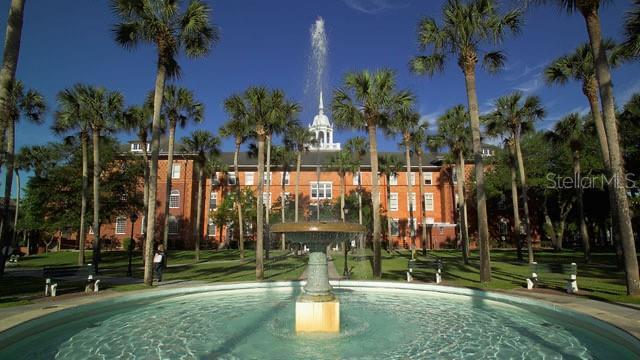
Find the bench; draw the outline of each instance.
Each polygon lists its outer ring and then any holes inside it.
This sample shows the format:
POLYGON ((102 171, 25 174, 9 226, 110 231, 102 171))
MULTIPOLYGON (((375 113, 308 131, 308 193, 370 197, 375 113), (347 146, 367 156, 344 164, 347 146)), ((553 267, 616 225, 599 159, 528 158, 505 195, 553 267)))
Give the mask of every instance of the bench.
POLYGON ((530 263, 530 270, 531 276, 527 280, 527 289, 531 290, 532 289, 538 287, 542 284, 546 285, 548 287, 562 287, 570 294, 578 292, 577 277, 577 267, 576 263, 566 264, 539 264, 536 262, 530 263))
POLYGON ((45 296, 50 296, 55 297, 57 293, 58 283, 53 280, 64 281, 69 280, 68 277, 78 277, 83 279, 86 278, 85 285, 85 293, 93 292, 97 293, 99 289, 100 280, 95 278, 93 272, 93 266, 48 266, 43 269, 43 276, 45 280, 45 296))
POLYGON ((420 261, 412 259, 408 261, 407 282, 411 282, 414 280, 415 274, 418 270, 425 269, 434 270, 435 280, 435 284, 440 284, 442 280, 443 264, 441 259, 429 260, 422 260, 420 261))

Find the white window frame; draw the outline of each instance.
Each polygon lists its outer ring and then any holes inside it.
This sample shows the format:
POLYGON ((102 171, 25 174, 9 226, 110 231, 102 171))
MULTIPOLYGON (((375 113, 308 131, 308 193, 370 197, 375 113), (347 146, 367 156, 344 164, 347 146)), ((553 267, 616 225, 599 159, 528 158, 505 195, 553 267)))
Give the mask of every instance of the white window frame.
POLYGON ((179 163, 173 163, 172 166, 171 174, 172 174, 171 178, 174 179, 180 179, 181 171, 181 164, 179 163))
MULTIPOLYGON (((282 175, 283 178, 284 176, 284 185, 290 185, 290 172, 283 172, 282 175)), ((281 180, 282 182, 282 177, 281 180)))
POLYGON ((142 216, 141 219, 141 228, 140 233, 144 235, 146 232, 146 216, 142 216))
POLYGON ((355 174, 354 172, 353 179, 353 185, 360 185, 359 182, 359 181, 361 174, 360 172, 356 172, 355 174))
POLYGON ((180 191, 176 189, 172 189, 169 198, 169 208, 180 208, 180 191))
POLYGON ((424 172, 424 185, 432 185, 433 183, 433 173, 431 172, 424 172))
POLYGON ((228 172, 227 175, 227 184, 230 185, 236 185, 237 181, 237 177, 235 173, 236 172, 228 172))
POLYGON ((389 211, 398 211, 399 207, 399 200, 398 193, 396 192, 393 192, 389 193, 389 211))
POLYGON ((415 211, 417 210, 416 193, 414 192, 410 193, 412 194, 407 194, 407 210, 410 210, 410 205, 413 205, 413 211, 415 211), (409 195, 411 195, 411 202, 409 202, 409 195))
POLYGON ((168 227, 168 232, 170 235, 174 235, 179 234, 179 224, 178 220, 175 216, 171 215, 169 216, 168 227))
POLYGON ((409 172, 410 183, 413 187, 416 183, 416 173, 414 172, 409 172))
POLYGON ((390 224, 390 232, 391 236, 400 236, 400 226, 399 219, 397 218, 392 218, 390 224), (396 231, 394 233, 394 226, 395 224, 395 229, 396 231))
POLYGON ((273 180, 272 173, 270 172, 265 171, 263 174, 263 184, 265 187, 268 182, 267 183, 268 178, 270 180, 269 184, 272 185, 273 185, 273 180))
POLYGON ((215 210, 218 208, 217 199, 217 192, 213 191, 212 191, 210 195, 210 199, 209 208, 211 210, 215 210), (216 205, 212 207, 212 204, 214 204, 216 205))
POLYGON ((212 218, 210 218, 208 219, 207 230, 207 235, 211 237, 215 237, 217 229, 216 230, 216 225, 212 218))
POLYGON ((434 211, 434 204, 435 200, 434 193, 430 192, 428 192, 424 194, 424 203, 425 211, 434 211), (430 200, 430 203, 427 201, 430 200))
POLYGON ((124 216, 119 216, 116 218, 115 227, 115 234, 120 235, 126 234, 126 228, 127 218, 124 216))
POLYGON ((254 173, 252 172, 245 172, 245 185, 254 185, 254 173))
POLYGON ((263 192, 263 205, 269 207, 267 208, 271 208, 271 204, 272 194, 271 192, 263 192))
POLYGON ((396 174, 390 174, 389 177, 389 185, 398 185, 398 175, 396 174))
POLYGON ((333 187, 332 182, 323 181, 319 181, 321 182, 311 182, 310 185, 310 193, 311 199, 320 200, 331 199, 333 198, 332 193, 332 191, 333 187), (313 188, 315 184, 317 191, 316 190, 316 195, 314 198, 313 193, 313 188), (323 196, 319 198, 320 193, 319 189, 322 189, 323 196), (327 196, 327 189, 329 193, 329 196, 327 196))
POLYGON ((431 217, 427 217, 425 218, 425 222, 428 226, 430 224, 434 224, 435 222, 435 218, 431 217))

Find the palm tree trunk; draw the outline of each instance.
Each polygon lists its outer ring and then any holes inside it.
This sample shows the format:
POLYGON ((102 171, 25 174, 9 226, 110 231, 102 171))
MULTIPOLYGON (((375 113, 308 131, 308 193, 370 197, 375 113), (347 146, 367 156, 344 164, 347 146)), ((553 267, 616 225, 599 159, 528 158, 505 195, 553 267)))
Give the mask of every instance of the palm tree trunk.
POLYGON ((516 163, 515 154, 515 149, 512 140, 509 146, 510 156, 509 163, 511 183, 512 204, 514 221, 513 228, 513 237, 516 241, 517 257, 517 261, 523 261, 521 233, 520 229, 521 225, 519 211, 519 205, 517 183, 516 163))
POLYGON ((409 204, 409 224, 408 224, 410 240, 410 245, 412 252, 415 250, 415 245, 414 240, 415 234, 413 226, 414 222, 414 217, 413 198, 414 194, 412 193, 411 174, 412 174, 411 167, 410 150, 408 140, 409 142, 409 135, 405 133, 405 147, 406 169, 408 202, 409 204))
POLYGON ((593 7, 589 12, 583 12, 585 19, 595 63, 595 68, 603 110, 605 129, 607 137, 611 164, 611 173, 613 177, 613 190, 615 196, 620 240, 624 253, 627 290, 628 295, 640 295, 640 276, 634 239, 627 196, 625 171, 621 156, 617 123, 615 112, 615 105, 612 87, 612 81, 606 52, 602 47, 601 27, 597 8, 593 7))
POLYGON ((475 167, 477 207, 477 212, 479 239, 480 255, 480 282, 491 282, 491 270, 489 241, 488 222, 486 204, 486 198, 484 180, 484 169, 481 151, 481 140, 478 101, 477 99, 475 79, 475 62, 467 61, 464 69, 465 82, 468 100, 468 104, 471 122, 473 150, 475 167))
POLYGON ((15 123, 14 119, 7 119, 6 123, 7 127, 6 152, 6 173, 5 178, 4 201, 3 207, 2 226, 0 229, 0 235, 1 239, 0 244, 0 264, 2 272, 0 274, 3 274, 5 262, 11 254, 9 254, 9 250, 11 243, 11 236, 12 232, 10 224, 11 224, 11 218, 9 208, 11 198, 13 177, 15 161, 14 153, 15 143, 15 123))
MULTIPOLYGON (((283 163, 283 167, 281 183, 281 222, 284 223, 286 222, 285 217, 285 208, 286 204, 285 191, 285 182, 287 171, 287 166, 283 163)), ((283 233, 279 236, 281 236, 281 250, 285 251, 286 247, 286 241, 285 234, 283 233)))
POLYGON ((166 189, 164 203, 164 209, 163 216, 164 214, 163 229, 163 244, 166 252, 168 249, 168 243, 169 215, 169 202, 171 190, 171 184, 173 172, 173 162, 174 148, 175 136, 176 124, 172 121, 169 128, 168 154, 167 171, 166 170, 165 189, 166 189))
POLYGON ((380 212, 379 190, 378 177, 378 161, 376 131, 376 126, 373 124, 369 124, 368 129, 371 167, 372 185, 372 198, 373 230, 373 248, 374 252, 373 265, 373 274, 374 278, 381 278, 382 273, 381 254, 380 239, 381 235, 380 212))
POLYGON ((196 224, 194 233, 195 253, 195 261, 197 264, 200 260, 200 240, 202 236, 202 205, 203 189, 204 171, 205 163, 198 163, 198 182, 197 197, 196 220, 196 224))
MULTIPOLYGON (((7 22, 2 68, 0 71, 0 109, 6 109, 11 89, 15 80, 15 75, 18 61, 22 31, 25 0, 12 0, 7 22)), ((4 216, 2 220, 3 226, 0 233, 2 240, 0 243, 0 249, 8 249, 10 228, 9 201, 11 194, 13 171, 13 166, 14 148, 12 136, 14 136, 15 126, 14 119, 7 119, 7 132, 9 139, 7 139, 7 159, 5 187, 5 199, 3 211, 4 216)), ((4 250, 0 252, 0 278, 4 273, 5 263, 9 255, 4 250)))
POLYGON ((92 132, 93 148, 93 229, 94 233, 93 248, 93 259, 94 273, 99 274, 100 248, 100 200, 99 196, 100 192, 100 172, 101 172, 99 148, 100 142, 100 129, 95 127, 94 127, 92 132))
POLYGON ((345 220, 346 222, 344 210, 345 204, 345 174, 343 171, 340 175, 340 212, 341 220, 344 224, 345 220))
POLYGON ((244 229, 242 207, 240 181, 238 158, 240 150, 241 142, 241 138, 236 138, 236 145, 234 155, 234 170, 236 178, 236 206, 238 214, 239 245, 240 259, 244 259, 244 229))
POLYGON ((530 264, 534 262, 534 256, 532 244, 531 227, 529 211, 528 204, 528 188, 526 182, 526 177, 519 136, 515 136, 516 155, 517 157, 519 174, 521 186, 521 190, 523 201, 524 222, 527 241, 528 257, 528 261, 530 264))
POLYGON ((422 222, 422 236, 421 243, 422 251, 423 255, 426 255, 427 226, 426 221, 426 212, 424 200, 424 174, 422 160, 422 152, 417 153, 419 170, 419 193, 422 222))
POLYGON ((390 176, 388 173, 385 180, 385 190, 386 194, 385 199, 386 199, 387 223, 387 232, 388 252, 389 250, 390 252, 393 247, 392 235, 391 228, 390 205, 390 199, 391 201, 390 195, 391 191, 390 186, 390 176))
POLYGON ((17 234, 17 225, 19 213, 20 199, 20 194, 21 190, 20 185, 20 177, 19 172, 16 168, 15 175, 16 173, 16 199, 14 219, 13 226, 12 242, 11 243, 13 248, 16 248, 17 246, 16 238, 17 234))
POLYGON ((154 104, 152 126, 152 132, 151 161, 149 175, 149 190, 147 214, 146 219, 147 223, 145 248, 144 283, 150 287, 153 282, 153 251, 155 236, 156 208, 157 184, 158 161, 160 142, 160 112, 162 104, 166 73, 166 68, 162 59, 159 60, 154 95, 154 104))
POLYGON ((578 180, 576 181, 577 193, 577 201, 579 222, 580 234, 583 245, 584 253, 585 263, 590 263, 591 258, 590 255, 590 241, 586 223, 585 219, 583 203, 583 189, 581 185, 581 174, 580 153, 576 150, 574 150, 573 162, 574 172, 574 177, 578 180))
POLYGON ((297 154, 296 167, 296 174, 295 195, 295 209, 294 220, 297 224, 299 217, 299 194, 300 176, 301 158, 302 152, 298 150, 297 154))
POLYGON ((264 149, 265 135, 258 133, 258 174, 257 199, 257 225, 256 248, 256 279, 261 281, 264 277, 263 257, 264 241, 264 224, 263 220, 264 216, 263 192, 264 162, 264 149))
MULTIPOLYGON (((266 215, 265 222, 267 226, 269 226, 270 220, 270 216, 271 184, 271 173, 270 169, 271 163, 271 133, 266 138, 266 165, 267 179, 266 184, 268 196, 268 201, 266 205, 267 206, 266 211, 266 215)), ((269 248, 267 245, 267 259, 268 257, 268 252, 269 248)))
POLYGON ((462 242, 463 254, 463 260, 464 264, 468 264, 470 255, 469 248, 468 228, 466 216, 466 208, 465 185, 464 155, 462 151, 458 151, 458 176, 457 183, 458 205, 461 227, 462 242))
POLYGON ((558 242, 555 230, 555 227, 550 217, 548 212, 547 201, 547 197, 545 194, 543 201, 543 212, 545 223, 547 226, 549 230, 549 236, 551 240, 554 250, 561 250, 561 244, 560 242, 560 247, 558 246, 558 242))
POLYGON ((88 134, 85 130, 80 133, 82 153, 82 182, 81 205, 80 223, 78 251, 78 265, 83 267, 85 260, 86 227, 86 212, 87 204, 88 182, 88 134))
MULTIPOLYGON (((359 163, 358 165, 358 187, 357 191, 358 199, 358 208, 359 224, 361 225, 363 224, 362 203, 362 176, 361 167, 359 163)), ((363 236, 359 238, 363 239, 363 236)), ((363 246, 360 247, 363 248, 363 246)))

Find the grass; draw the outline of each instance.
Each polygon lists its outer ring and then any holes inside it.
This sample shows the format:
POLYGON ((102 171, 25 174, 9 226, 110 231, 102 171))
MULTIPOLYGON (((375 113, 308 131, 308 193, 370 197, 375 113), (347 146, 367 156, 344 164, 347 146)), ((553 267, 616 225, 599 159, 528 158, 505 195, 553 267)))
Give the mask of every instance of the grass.
MULTIPOLYGON (((491 254, 492 282, 485 284, 480 282, 478 252, 472 252, 470 263, 466 266, 462 260, 460 252, 452 250, 441 250, 428 252, 427 256, 417 253, 418 261, 441 259, 443 263, 443 284, 447 285, 490 290, 510 290, 525 287, 526 278, 530 276, 531 269, 529 265, 517 262, 515 251, 494 249, 491 254)), ((561 252, 547 251, 536 251, 535 258, 539 264, 568 264, 575 262, 578 268, 578 284, 583 296, 603 301, 640 304, 640 298, 626 296, 626 290, 624 272, 616 268, 615 253, 593 253, 591 264, 584 263, 581 252, 566 250, 561 252)), ((383 271, 382 280, 406 281, 406 274, 411 253, 407 251, 395 251, 390 253, 383 251, 382 267, 383 271)), ((359 256, 349 255, 348 266, 351 270, 351 279, 358 280, 372 279, 371 253, 369 251, 359 256), (357 261, 365 256, 364 261, 357 261)), ((541 286, 563 291, 567 275, 559 273, 540 272, 541 286)), ((413 276, 419 281, 434 282, 434 269, 418 269, 413 276)), ((344 265, 344 254, 332 253, 334 262, 340 274, 344 265)))

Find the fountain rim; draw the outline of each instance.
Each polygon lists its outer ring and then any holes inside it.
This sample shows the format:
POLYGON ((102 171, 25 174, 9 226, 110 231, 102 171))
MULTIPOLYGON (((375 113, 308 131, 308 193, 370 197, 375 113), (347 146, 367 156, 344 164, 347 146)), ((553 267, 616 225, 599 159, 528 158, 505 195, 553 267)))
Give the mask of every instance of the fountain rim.
POLYGON ((366 227, 362 225, 354 223, 330 222, 298 222, 296 223, 279 223, 271 225, 269 228, 269 233, 291 233, 314 232, 345 233, 366 233, 366 227))

